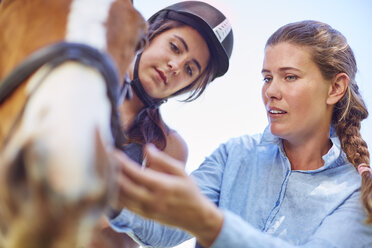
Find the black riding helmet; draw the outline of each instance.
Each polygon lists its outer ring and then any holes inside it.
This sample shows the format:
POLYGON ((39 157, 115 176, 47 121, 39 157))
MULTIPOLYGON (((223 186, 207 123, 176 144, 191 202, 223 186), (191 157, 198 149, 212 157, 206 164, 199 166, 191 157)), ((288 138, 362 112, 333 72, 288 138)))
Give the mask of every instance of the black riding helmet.
POLYGON ((217 70, 216 74, 213 78, 222 76, 227 72, 229 65, 229 59, 231 55, 233 47, 233 34, 231 26, 224 14, 214 7, 204 2, 196 1, 183 1, 185 2, 176 3, 161 10, 148 19, 148 21, 151 25, 159 15, 165 16, 170 19, 184 23, 196 29, 205 39, 211 52, 217 55, 216 57, 218 58, 215 62, 217 66, 217 70))
MULTIPOLYGON (((169 6, 159 11, 150 17, 148 21, 150 25, 154 23, 158 17, 166 18, 184 23, 196 29, 204 38, 210 50, 215 56, 216 59, 211 62, 215 64, 216 70, 215 75, 213 75, 212 80, 225 74, 229 67, 229 59, 231 55, 233 47, 233 34, 231 26, 224 14, 214 7, 204 2, 196 1, 184 1, 169 6)), ((152 99, 144 90, 138 78, 138 66, 140 58, 138 54, 134 72, 134 79, 132 83, 132 86, 137 95, 147 107, 158 107, 165 100, 157 99, 152 99)))

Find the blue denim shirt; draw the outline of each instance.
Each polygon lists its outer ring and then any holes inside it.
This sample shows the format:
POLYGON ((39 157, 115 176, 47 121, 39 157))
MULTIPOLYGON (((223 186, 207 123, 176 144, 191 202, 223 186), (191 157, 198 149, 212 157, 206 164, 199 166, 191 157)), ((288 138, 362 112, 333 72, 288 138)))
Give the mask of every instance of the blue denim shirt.
MULTIPOLYGON (((363 223, 366 217, 360 202, 360 176, 347 159, 336 136, 331 137, 333 146, 323 158, 325 162, 324 166, 316 170, 308 171, 292 170, 289 161, 284 152, 281 140, 271 134, 267 127, 263 134, 251 136, 244 136, 232 139, 223 144, 192 173, 202 192, 224 212, 224 221, 222 229, 212 246, 216 248, 236 247, 264 247, 277 248, 295 247, 354 248, 372 247, 372 227, 363 223)), ((119 216, 111 221, 111 225, 117 232, 126 232, 134 238, 144 246, 159 247, 172 247, 190 238, 189 234, 180 230, 163 226, 153 221, 146 220, 124 209, 119 216)))

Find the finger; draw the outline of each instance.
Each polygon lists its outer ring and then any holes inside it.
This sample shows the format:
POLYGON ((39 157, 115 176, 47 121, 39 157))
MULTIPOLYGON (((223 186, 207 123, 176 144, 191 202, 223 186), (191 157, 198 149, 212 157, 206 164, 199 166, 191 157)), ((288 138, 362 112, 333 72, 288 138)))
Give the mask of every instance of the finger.
POLYGON ((152 144, 147 144, 145 147, 145 152, 151 169, 167 173, 173 175, 183 176, 185 175, 184 168, 183 164, 179 161, 173 158, 165 153, 160 151, 152 144))
MULTIPOLYGON (((161 190, 162 194, 153 193, 148 189, 144 187, 137 185, 129 180, 125 175, 126 174, 122 174, 119 179, 121 187, 120 201, 122 205, 121 207, 124 207, 135 213, 147 218, 154 218, 154 214, 158 213, 157 209, 161 209, 164 203, 164 199, 160 199, 163 197, 167 197, 167 193, 161 190)), ((155 189, 151 188, 151 190, 157 191, 156 187, 155 189)))
POLYGON ((135 184, 128 178, 124 174, 120 174, 117 179, 120 189, 119 200, 120 208, 124 207, 136 213, 141 215, 146 214, 148 208, 147 206, 152 204, 150 203, 154 201, 152 193, 147 190, 146 188, 135 184))
POLYGON ((119 187, 120 193, 120 200, 122 201, 126 201, 124 200, 129 199, 139 201, 149 201, 152 197, 151 192, 145 187, 134 182, 128 177, 123 173, 118 175, 117 176, 117 183, 119 187))
POLYGON ((169 175, 159 172, 155 171, 151 169, 147 168, 144 170, 141 169, 139 164, 133 161, 120 151, 114 151, 114 155, 119 165, 121 172, 133 182, 138 185, 145 187, 152 192, 152 189, 156 188, 171 179, 166 177, 169 175))

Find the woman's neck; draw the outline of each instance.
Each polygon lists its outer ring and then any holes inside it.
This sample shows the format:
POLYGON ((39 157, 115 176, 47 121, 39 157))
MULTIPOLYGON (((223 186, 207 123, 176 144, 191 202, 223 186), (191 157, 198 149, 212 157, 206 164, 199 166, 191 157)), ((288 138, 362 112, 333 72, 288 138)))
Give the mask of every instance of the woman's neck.
POLYGON ((283 146, 287 156, 291 164, 291 170, 315 170, 323 166, 324 162, 322 158, 329 150, 333 144, 329 138, 329 132, 323 133, 318 132, 317 134, 313 135, 304 141, 295 143, 288 140, 283 140, 283 146))

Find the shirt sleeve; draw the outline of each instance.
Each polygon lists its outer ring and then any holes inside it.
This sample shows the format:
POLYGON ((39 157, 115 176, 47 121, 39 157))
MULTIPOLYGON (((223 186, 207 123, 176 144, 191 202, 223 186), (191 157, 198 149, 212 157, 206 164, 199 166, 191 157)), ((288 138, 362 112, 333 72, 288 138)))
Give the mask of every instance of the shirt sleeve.
POLYGON ((215 150, 211 156, 207 157, 203 163, 201 164, 199 168, 192 172, 191 176, 195 181, 199 187, 201 191, 201 193, 208 197, 209 199, 217 205, 219 204, 220 193, 221 185, 227 157, 227 154, 225 145, 221 145, 218 149, 215 150))
POLYGON ((142 217, 133 213, 126 209, 123 209, 118 216, 111 220, 110 219, 110 224, 113 229, 117 232, 121 233, 125 233, 143 247, 172 247, 177 245, 187 240, 192 238, 192 236, 186 232, 180 229, 170 227, 160 224, 156 222, 142 217))
POLYGON ((372 228, 364 223, 366 216, 363 211, 362 207, 356 207, 355 201, 359 202, 360 192, 356 192, 330 215, 326 217, 314 234, 304 244, 298 245, 292 244, 279 238, 263 232, 253 227, 239 216, 228 210, 223 210, 224 214, 224 223, 221 231, 211 247, 216 248, 232 247, 239 248, 255 248, 259 247, 266 248, 311 248, 315 247, 320 248, 354 248, 358 247, 363 248, 372 247, 372 228))

